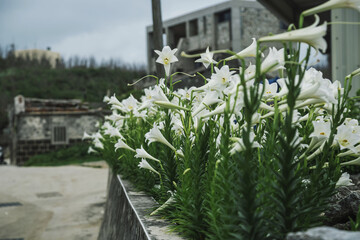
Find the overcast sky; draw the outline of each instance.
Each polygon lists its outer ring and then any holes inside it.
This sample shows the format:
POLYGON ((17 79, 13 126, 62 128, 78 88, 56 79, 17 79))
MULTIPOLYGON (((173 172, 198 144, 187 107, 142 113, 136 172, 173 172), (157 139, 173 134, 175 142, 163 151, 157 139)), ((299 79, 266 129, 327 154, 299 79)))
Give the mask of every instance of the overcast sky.
MULTIPOLYGON (((85 57, 94 56, 98 61, 110 59, 119 59, 126 63, 135 63, 146 64, 146 48, 145 27, 152 24, 151 0, 0 0, 0 44, 2 48, 14 43, 17 49, 46 49, 49 45, 52 50, 60 53, 65 59, 74 55, 85 57)), ((162 16, 164 20, 220 3, 226 0, 162 0, 162 16)))

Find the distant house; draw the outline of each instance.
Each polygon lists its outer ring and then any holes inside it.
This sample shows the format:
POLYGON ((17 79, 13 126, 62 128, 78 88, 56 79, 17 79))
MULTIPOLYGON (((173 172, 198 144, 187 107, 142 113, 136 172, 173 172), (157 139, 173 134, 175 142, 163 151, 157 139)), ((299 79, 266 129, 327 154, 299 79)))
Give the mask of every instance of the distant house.
POLYGON ((48 50, 34 49, 30 49, 28 50, 16 50, 14 51, 14 55, 15 57, 20 58, 32 60, 38 60, 39 62, 43 59, 45 59, 48 61, 49 61, 51 67, 54 68, 56 67, 57 61, 58 63, 61 59, 61 57, 59 53, 48 50))
MULTIPOLYGON (((204 70, 201 63, 194 63, 194 59, 181 58, 179 54, 183 51, 190 54, 205 52, 206 48, 210 46, 210 50, 227 49, 237 52, 252 44, 252 38, 258 38, 273 33, 278 33, 284 31, 282 22, 277 18, 268 10, 256 1, 244 0, 232 0, 183 15, 163 22, 165 45, 178 49, 176 54, 180 61, 174 64, 172 72, 179 71, 190 73, 204 70)), ((154 52, 153 35, 153 25, 146 28, 147 34, 147 42, 148 72, 151 73, 155 72, 155 61, 158 55, 154 52)))
POLYGON ((81 141, 84 131, 91 133, 97 131, 96 123, 103 119, 103 112, 101 108, 97 109, 89 109, 88 105, 78 100, 59 100, 49 99, 27 98, 21 95, 14 97, 14 104, 9 111, 11 135, 11 164, 21 165, 31 157, 38 154, 47 152, 77 143, 81 141))

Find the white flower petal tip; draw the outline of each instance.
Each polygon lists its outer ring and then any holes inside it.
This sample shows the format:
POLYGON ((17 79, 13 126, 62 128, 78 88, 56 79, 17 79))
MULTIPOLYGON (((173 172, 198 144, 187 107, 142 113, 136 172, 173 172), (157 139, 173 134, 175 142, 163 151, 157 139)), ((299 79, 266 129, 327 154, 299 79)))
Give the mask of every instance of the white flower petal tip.
POLYGON ((160 175, 159 172, 158 172, 144 159, 143 158, 141 162, 139 162, 138 167, 140 168, 147 169, 159 175, 160 175))
POLYGON ((117 150, 117 149, 121 148, 130 150, 131 151, 136 152, 135 150, 126 144, 123 140, 119 139, 117 143, 114 145, 115 149, 116 152, 117 150))
POLYGON ((136 153, 135 157, 137 158, 148 159, 158 162, 160 162, 160 160, 152 156, 144 150, 142 145, 140 149, 136 149, 136 153))
POLYGON ((326 34, 327 28, 327 22, 325 22, 321 25, 317 26, 320 20, 319 16, 315 14, 315 22, 311 26, 300 29, 289 31, 284 33, 276 34, 277 35, 263 37, 259 39, 260 42, 275 41, 286 41, 303 42, 308 44, 316 49, 316 50, 321 49, 323 53, 326 52, 327 44, 324 38, 326 34))
POLYGON ((145 134, 145 138, 147 142, 148 140, 148 145, 153 142, 158 142, 162 143, 167 146, 171 149, 176 152, 176 150, 166 139, 162 134, 157 125, 154 125, 154 126, 149 132, 145 134))
MULTIPOLYGON (((255 38, 252 38, 253 42, 247 47, 233 56, 231 56, 225 59, 227 61, 235 59, 241 59, 247 57, 256 57, 257 41, 255 38)), ((261 55, 263 56, 262 52, 261 55)))

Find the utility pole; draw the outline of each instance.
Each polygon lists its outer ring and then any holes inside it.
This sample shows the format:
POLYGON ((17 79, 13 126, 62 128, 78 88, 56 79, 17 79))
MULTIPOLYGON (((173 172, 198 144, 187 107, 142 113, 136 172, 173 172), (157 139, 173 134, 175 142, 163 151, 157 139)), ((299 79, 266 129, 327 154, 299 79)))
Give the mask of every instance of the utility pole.
MULTIPOLYGON (((163 47, 163 29, 162 25, 161 6, 161 1, 159 0, 152 0, 152 6, 153 26, 153 35, 154 49, 161 51, 163 47)), ((164 70, 162 65, 157 63, 156 64, 156 68, 157 76, 164 76, 164 70)))

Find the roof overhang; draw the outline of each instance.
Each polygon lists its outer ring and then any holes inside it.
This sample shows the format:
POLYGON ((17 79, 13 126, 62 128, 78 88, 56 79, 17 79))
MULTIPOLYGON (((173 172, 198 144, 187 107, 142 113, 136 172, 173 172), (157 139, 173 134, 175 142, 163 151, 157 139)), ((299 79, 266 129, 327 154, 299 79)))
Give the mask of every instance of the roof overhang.
MULTIPOLYGON (((299 16, 303 11, 326 2, 328 0, 258 0, 260 3, 275 15, 282 21, 286 23, 293 23, 298 24, 299 16)), ((330 21, 330 12, 324 12, 326 13, 320 14, 320 18, 324 21, 330 21)), ((305 24, 308 25, 312 23, 313 19, 311 18, 305 18, 305 24)))

